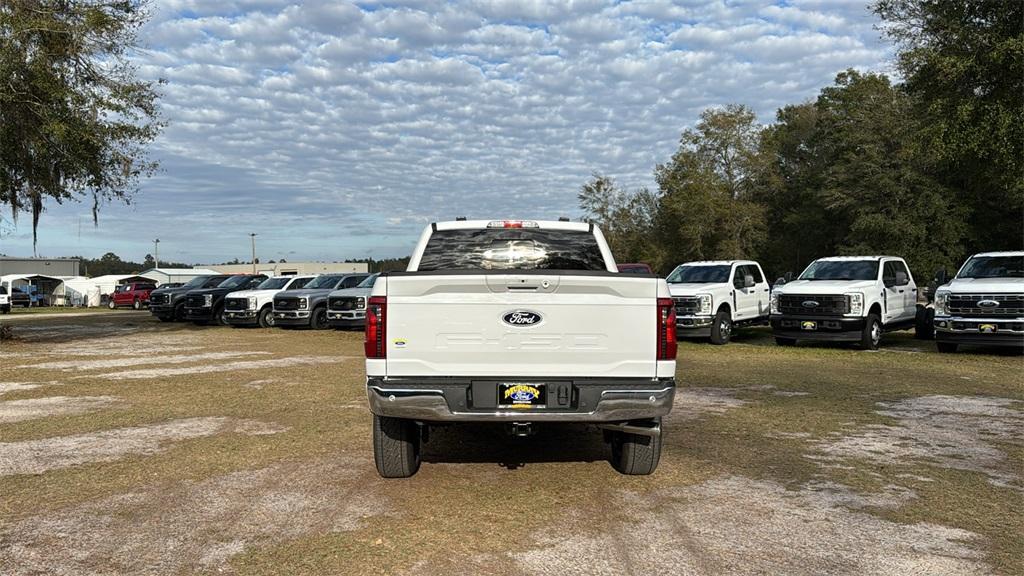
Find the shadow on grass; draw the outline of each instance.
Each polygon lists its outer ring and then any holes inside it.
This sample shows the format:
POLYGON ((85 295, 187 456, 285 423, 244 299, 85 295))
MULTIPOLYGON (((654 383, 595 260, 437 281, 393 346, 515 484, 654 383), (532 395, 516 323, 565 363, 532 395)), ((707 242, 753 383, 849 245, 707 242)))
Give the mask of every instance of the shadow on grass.
POLYGON ((512 471, 534 463, 561 462, 592 462, 609 460, 611 450, 603 440, 603 432, 592 426, 577 424, 540 424, 535 427, 536 433, 528 437, 518 437, 510 435, 503 424, 473 424, 432 427, 429 433, 429 441, 423 445, 422 458, 425 463, 495 463, 512 471))

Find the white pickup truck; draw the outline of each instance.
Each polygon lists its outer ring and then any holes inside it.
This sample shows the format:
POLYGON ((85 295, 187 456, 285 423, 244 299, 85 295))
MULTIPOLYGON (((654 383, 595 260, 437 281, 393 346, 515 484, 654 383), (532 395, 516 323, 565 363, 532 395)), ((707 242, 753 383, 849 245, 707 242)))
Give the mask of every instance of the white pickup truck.
POLYGON ((977 254, 968 259, 951 281, 939 287, 935 293, 933 326, 938 352, 953 353, 962 344, 1024 348, 1024 251, 994 252, 977 254))
POLYGON ((227 324, 237 326, 257 325, 263 328, 274 326, 273 307, 273 301, 275 296, 284 291, 301 289, 316 276, 281 276, 268 278, 254 289, 229 293, 225 298, 224 318, 227 324))
POLYGON ((667 282, 676 306, 678 336, 690 338, 709 338, 713 344, 727 344, 730 340, 735 327, 768 324, 770 287, 759 264, 753 261, 736 260, 732 261, 698 261, 681 264, 668 275, 667 282))
POLYGON ((799 340, 814 340, 858 342, 863 349, 874 350, 878 348, 884 332, 906 329, 916 325, 918 289, 903 258, 891 256, 844 256, 818 259, 811 263, 795 281, 777 284, 771 295, 771 324, 776 343, 781 346, 793 345, 799 340))
POLYGON ((409 477, 420 467, 420 442, 431 425, 459 422, 500 422, 516 435, 528 435, 541 423, 565 422, 592 423, 603 429, 611 447, 611 463, 624 474, 649 474, 657 467, 661 448, 661 417, 671 412, 675 389, 676 330, 674 307, 665 281, 652 275, 620 274, 602 233, 591 224, 565 221, 457 221, 433 223, 424 230, 406 272, 383 273, 375 282, 368 303, 365 344, 368 401, 373 415, 373 442, 377 470, 383 477, 409 477))

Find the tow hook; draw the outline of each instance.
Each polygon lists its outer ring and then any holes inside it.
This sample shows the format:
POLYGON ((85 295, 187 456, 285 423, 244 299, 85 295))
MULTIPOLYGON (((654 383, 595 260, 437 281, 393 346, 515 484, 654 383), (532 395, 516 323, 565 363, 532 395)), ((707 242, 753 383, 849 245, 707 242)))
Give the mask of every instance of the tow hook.
POLYGON ((529 422, 514 422, 509 425, 508 431, 512 435, 518 437, 527 437, 532 436, 536 432, 531 423, 529 422))

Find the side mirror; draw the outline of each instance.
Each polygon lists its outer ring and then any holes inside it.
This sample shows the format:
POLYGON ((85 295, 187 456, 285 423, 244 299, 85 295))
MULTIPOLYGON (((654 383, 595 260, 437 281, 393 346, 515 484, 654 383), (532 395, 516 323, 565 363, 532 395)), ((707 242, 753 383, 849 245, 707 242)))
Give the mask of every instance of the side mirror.
POLYGON ((940 269, 935 272, 934 280, 938 285, 942 285, 947 282, 948 274, 945 269, 940 269))
POLYGON ((786 279, 784 277, 780 277, 775 281, 774 286, 779 286, 783 285, 787 283, 786 279))
POLYGON ((895 278, 895 284, 898 286, 904 286, 909 284, 909 278, 906 272, 901 271, 897 271, 895 278))
POLYGON ((752 275, 748 274, 744 276, 744 288, 750 288, 755 286, 754 278, 752 275))
POLYGON ((788 271, 784 276, 785 282, 791 282, 793 277, 793 273, 792 271, 788 271))

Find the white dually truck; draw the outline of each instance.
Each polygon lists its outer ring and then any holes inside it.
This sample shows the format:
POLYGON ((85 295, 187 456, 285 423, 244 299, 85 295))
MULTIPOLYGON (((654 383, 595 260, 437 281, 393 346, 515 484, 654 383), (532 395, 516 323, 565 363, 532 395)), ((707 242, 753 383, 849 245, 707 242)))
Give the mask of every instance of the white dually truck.
POLYGON ((460 220, 432 224, 423 231, 406 271, 383 273, 375 282, 368 301, 365 338, 367 393, 373 420, 373 443, 377 471, 384 477, 411 477, 419 468, 421 443, 432 426, 456 423, 504 423, 512 434, 523 436, 545 423, 590 423, 602 429, 611 446, 611 465, 624 474, 650 474, 657 466, 661 449, 661 417, 671 412, 675 392, 676 326, 674 307, 665 281, 652 275, 620 274, 602 234, 593 224, 566 221, 460 220))
POLYGON ((978 253, 967 260, 953 279, 936 289, 934 304, 934 335, 939 352, 948 353, 956 352, 960 345, 1006 346, 1024 349, 1024 251, 978 253))

